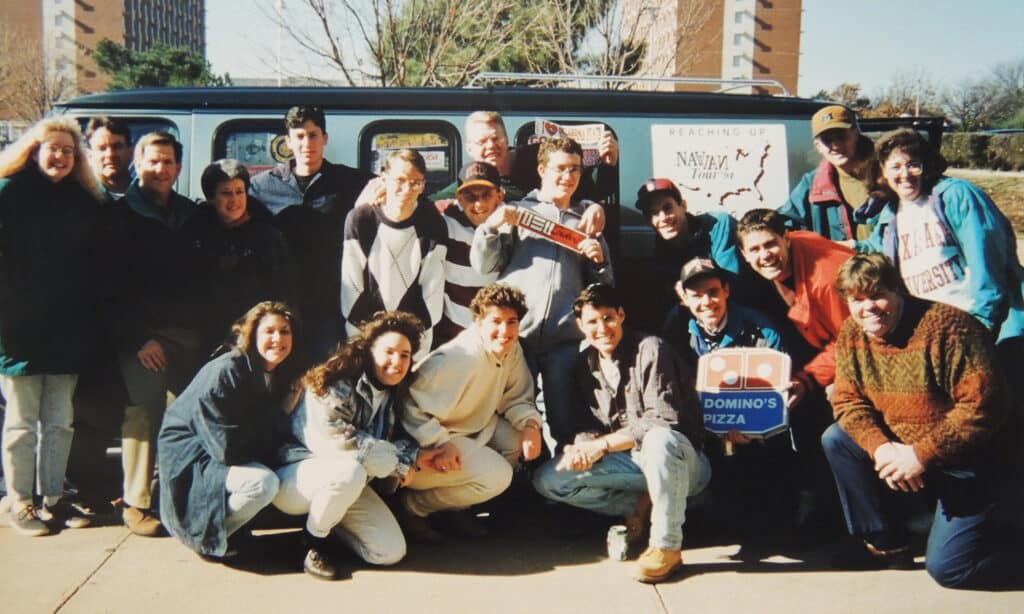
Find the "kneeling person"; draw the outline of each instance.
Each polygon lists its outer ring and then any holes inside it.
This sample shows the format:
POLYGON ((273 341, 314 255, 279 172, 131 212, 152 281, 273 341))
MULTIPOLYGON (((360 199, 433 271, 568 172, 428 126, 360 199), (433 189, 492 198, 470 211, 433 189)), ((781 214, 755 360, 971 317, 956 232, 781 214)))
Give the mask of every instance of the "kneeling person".
POLYGON ((993 533, 993 516, 996 509, 995 489, 1005 478, 1005 451, 1016 444, 1012 431, 1005 429, 1010 408, 991 338, 984 326, 968 313, 944 304, 928 302, 905 294, 895 266, 882 254, 857 254, 842 266, 836 284, 852 315, 843 325, 837 343, 837 373, 833 404, 836 421, 822 436, 823 447, 832 467, 850 534, 862 539, 865 546, 833 560, 834 565, 842 568, 879 569, 910 566, 911 558, 897 500, 923 490, 938 500, 925 554, 927 571, 941 585, 948 588, 996 589, 1019 577, 1019 565, 1011 562, 1012 547, 998 542, 993 533))
POLYGON ((589 344, 580 353, 577 364, 580 391, 591 411, 572 416, 574 440, 538 472, 533 483, 543 496, 610 516, 627 516, 628 539, 638 539, 649 514, 650 524, 649 548, 639 557, 636 578, 644 583, 664 580, 681 567, 682 526, 685 520, 687 498, 702 491, 710 479, 710 464, 702 451, 703 425, 693 381, 681 358, 657 336, 645 337, 623 328, 625 316, 619 295, 611 286, 596 284, 584 289, 572 305, 577 324, 589 344))
MULTIPOLYGON (((462 510, 497 496, 509 486, 518 459, 533 460, 541 451, 541 416, 535 405, 533 380, 518 341, 519 323, 527 308, 522 291, 506 285, 492 284, 481 289, 472 302, 473 324, 447 343, 432 352, 417 366, 403 420, 404 427, 422 447, 441 449, 432 461, 432 471, 422 471, 415 474, 402 498, 410 538, 432 536, 424 518, 432 513, 445 510, 462 510)), ((481 533, 482 529, 464 514, 452 517, 466 533, 481 533)))

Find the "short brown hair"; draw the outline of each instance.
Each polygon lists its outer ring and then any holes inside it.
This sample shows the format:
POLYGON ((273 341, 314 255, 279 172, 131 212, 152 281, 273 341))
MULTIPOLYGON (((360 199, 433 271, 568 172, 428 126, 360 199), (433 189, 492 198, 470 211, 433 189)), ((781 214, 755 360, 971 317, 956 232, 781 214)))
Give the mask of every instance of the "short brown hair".
POLYGON ((552 154, 558 152, 579 155, 582 164, 583 152, 582 147, 572 138, 555 138, 544 141, 539 147, 537 159, 540 166, 546 166, 552 154))
POLYGON ((742 244, 742 238, 747 234, 760 231, 766 231, 771 232, 780 236, 784 236, 787 232, 786 217, 774 210, 770 209, 754 209, 747 212, 741 219, 737 227, 736 233, 742 244))
POLYGON ((520 319, 526 314, 527 308, 524 293, 517 288, 504 284, 493 283, 483 287, 477 292, 470 305, 470 309, 475 319, 482 316, 488 307, 508 308, 514 310, 520 319))
POLYGON ((856 254, 846 261, 840 268, 835 286, 844 300, 856 295, 872 296, 884 291, 900 293, 904 292, 902 280, 896 268, 888 256, 881 253, 871 253, 867 254, 856 254))
POLYGON ((155 131, 147 134, 141 137, 135 146, 134 157, 137 162, 142 158, 145 148, 152 145, 165 146, 169 146, 173 149, 177 163, 181 165, 183 154, 183 145, 177 140, 175 136, 167 132, 161 131, 155 131))
POLYGON ((386 172, 390 169, 391 165, 394 160, 402 160, 412 165, 425 177, 427 173, 426 164, 424 159, 420 153, 414 149, 402 149, 393 151, 386 156, 382 171, 386 172))
POLYGON ((949 165, 938 149, 919 132, 909 128, 901 128, 882 135, 875 145, 878 165, 871 177, 874 181, 876 190, 883 193, 891 191, 884 178, 884 166, 887 159, 894 153, 898 151, 903 153, 913 160, 918 160, 922 164, 921 187, 922 194, 930 194, 949 165))

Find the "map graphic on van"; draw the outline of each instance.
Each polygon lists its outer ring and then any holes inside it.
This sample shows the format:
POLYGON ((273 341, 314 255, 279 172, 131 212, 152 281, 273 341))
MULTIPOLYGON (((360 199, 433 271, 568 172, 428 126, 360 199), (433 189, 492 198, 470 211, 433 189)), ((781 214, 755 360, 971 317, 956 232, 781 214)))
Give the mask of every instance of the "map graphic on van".
POLYGON ((677 125, 656 124, 651 126, 651 142, 653 166, 653 176, 670 178, 677 184, 691 212, 723 211, 739 217, 754 208, 773 208, 785 201, 789 194, 788 154, 785 127, 781 124, 699 124, 677 125))

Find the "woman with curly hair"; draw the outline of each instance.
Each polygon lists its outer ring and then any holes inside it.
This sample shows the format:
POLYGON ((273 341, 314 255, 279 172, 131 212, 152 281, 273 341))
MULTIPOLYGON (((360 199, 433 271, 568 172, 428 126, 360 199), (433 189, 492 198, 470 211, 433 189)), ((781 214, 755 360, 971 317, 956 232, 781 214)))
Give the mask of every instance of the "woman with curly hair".
POLYGON ((208 362, 166 412, 158 440, 162 519, 169 532, 199 554, 220 559, 238 553, 232 537, 274 498, 278 490, 277 453, 287 436, 287 421, 281 402, 302 369, 301 355, 294 347, 300 335, 298 318, 287 304, 265 301, 251 308, 232 328, 235 341, 231 349, 208 362))
POLYGON ((428 461, 411 438, 395 435, 407 392, 406 379, 415 353, 419 348, 423 325, 417 317, 402 311, 378 312, 326 362, 310 370, 303 379, 305 394, 292 416, 292 432, 305 449, 305 458, 278 470, 281 486, 273 504, 286 513, 294 515, 308 514, 305 530, 308 549, 303 569, 317 579, 334 580, 338 575, 328 553, 328 538, 332 532, 364 560, 375 565, 391 565, 403 559, 407 547, 398 522, 367 481, 379 477, 378 487, 393 491, 396 486, 408 484, 419 463, 428 461))
POLYGON ((72 397, 80 370, 90 362, 98 346, 100 329, 96 293, 98 283, 102 193, 87 163, 83 139, 76 121, 69 118, 53 118, 40 121, 0 155, 0 389, 8 402, 3 426, 2 460, 11 506, 9 525, 22 535, 35 536, 47 534, 57 524, 72 528, 88 525, 89 521, 61 499, 73 432, 72 397))

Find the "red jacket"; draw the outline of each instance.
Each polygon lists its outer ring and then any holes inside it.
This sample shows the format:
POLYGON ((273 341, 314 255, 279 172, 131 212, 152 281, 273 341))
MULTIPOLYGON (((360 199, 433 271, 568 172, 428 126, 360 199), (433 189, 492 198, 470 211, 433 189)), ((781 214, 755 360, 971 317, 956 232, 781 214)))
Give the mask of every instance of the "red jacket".
POLYGON ((790 231, 788 235, 791 250, 790 259, 795 296, 787 315, 805 339, 821 352, 805 365, 803 372, 825 387, 835 380, 835 343, 842 325, 849 315, 847 304, 840 295, 835 285, 840 267, 855 251, 810 231, 790 231))

